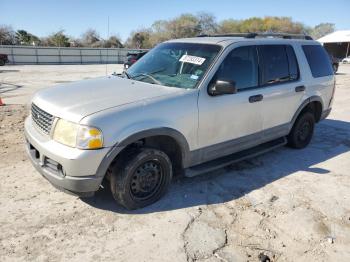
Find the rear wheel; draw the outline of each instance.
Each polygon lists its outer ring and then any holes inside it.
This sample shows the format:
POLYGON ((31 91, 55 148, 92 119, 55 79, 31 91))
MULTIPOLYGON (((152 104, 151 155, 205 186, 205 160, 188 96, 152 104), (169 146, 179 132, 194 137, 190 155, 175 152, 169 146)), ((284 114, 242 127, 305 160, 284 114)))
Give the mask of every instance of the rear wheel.
POLYGON ((112 168, 111 182, 111 189, 114 199, 126 208, 131 210, 144 207, 153 203, 160 199, 166 192, 170 184, 172 177, 172 165, 168 156, 160 150, 148 148, 141 148, 125 157, 121 157, 112 168))
POLYGON ((306 147, 310 142, 312 138, 314 130, 315 122, 315 118, 313 113, 311 112, 305 112, 297 118, 291 131, 287 138, 288 142, 288 146, 293 147, 291 148, 301 149, 306 147))
POLYGON ((338 65, 337 64, 333 64, 333 68, 334 74, 338 71, 338 65))
POLYGON ((4 66, 5 65, 5 61, 1 59, 0 60, 0 66, 4 66))

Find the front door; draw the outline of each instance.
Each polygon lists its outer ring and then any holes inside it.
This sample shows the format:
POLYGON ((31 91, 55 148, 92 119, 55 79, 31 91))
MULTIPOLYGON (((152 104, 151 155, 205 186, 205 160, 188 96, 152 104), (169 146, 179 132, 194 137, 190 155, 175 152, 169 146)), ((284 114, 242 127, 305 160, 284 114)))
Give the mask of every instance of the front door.
POLYGON ((249 46, 237 46, 226 52, 227 56, 223 60, 209 84, 213 84, 217 80, 224 80, 234 82, 238 93, 215 96, 210 96, 207 91, 207 87, 203 86, 200 91, 198 103, 199 115, 198 140, 198 144, 201 162, 210 160, 248 148, 259 143, 262 129, 262 122, 260 94, 258 86, 259 82, 259 76, 257 52, 256 46, 253 45, 249 46))

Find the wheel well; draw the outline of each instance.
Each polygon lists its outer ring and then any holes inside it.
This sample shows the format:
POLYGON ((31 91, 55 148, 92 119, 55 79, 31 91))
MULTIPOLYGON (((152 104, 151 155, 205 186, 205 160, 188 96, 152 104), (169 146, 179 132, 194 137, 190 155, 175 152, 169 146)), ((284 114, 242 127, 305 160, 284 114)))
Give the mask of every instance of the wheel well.
POLYGON ((145 147, 155 148, 160 150, 167 154, 172 162, 174 175, 181 173, 183 165, 182 160, 182 151, 180 146, 177 141, 173 138, 169 136, 163 135, 159 135, 153 136, 143 138, 131 143, 124 148, 116 157, 111 164, 114 164, 116 160, 123 156, 128 155, 138 148, 145 147))
POLYGON ((312 112, 314 115, 316 123, 317 122, 319 122, 321 117, 322 111, 322 106, 321 102, 317 101, 313 101, 313 102, 308 103, 302 110, 299 115, 304 114, 302 113, 309 111, 307 112, 312 112))

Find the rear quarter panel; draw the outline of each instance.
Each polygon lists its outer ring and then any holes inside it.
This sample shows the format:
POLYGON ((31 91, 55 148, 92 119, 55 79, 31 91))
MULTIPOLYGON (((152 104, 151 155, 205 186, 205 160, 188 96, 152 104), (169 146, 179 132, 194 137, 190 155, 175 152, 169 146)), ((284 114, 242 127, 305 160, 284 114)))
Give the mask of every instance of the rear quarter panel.
POLYGON ((330 102, 331 102, 335 81, 334 75, 327 76, 314 78, 312 75, 312 73, 306 57, 302 48, 303 45, 316 45, 320 43, 313 41, 301 41, 300 43, 294 44, 295 49, 296 53, 299 63, 300 71, 304 84, 306 88, 306 91, 304 95, 303 101, 309 98, 314 96, 319 97, 322 102, 322 109, 323 111, 327 109, 331 106, 330 102))

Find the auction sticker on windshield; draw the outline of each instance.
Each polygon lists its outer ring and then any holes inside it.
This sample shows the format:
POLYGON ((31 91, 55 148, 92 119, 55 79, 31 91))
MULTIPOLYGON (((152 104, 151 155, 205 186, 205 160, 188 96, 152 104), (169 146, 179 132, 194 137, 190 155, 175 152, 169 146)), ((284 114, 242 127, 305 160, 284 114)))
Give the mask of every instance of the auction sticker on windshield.
POLYGON ((201 57, 187 55, 183 55, 180 59, 179 61, 181 62, 190 63, 198 65, 202 65, 206 59, 201 57))

